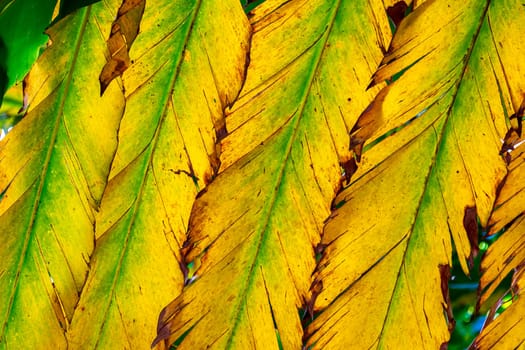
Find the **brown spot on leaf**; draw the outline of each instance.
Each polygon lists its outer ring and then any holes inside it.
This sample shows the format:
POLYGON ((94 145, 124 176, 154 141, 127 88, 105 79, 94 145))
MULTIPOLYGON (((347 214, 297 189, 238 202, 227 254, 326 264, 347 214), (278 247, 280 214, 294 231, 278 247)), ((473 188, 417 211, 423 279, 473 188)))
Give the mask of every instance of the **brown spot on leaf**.
POLYGON ((313 320, 314 316, 315 304, 316 299, 323 289, 323 285, 321 280, 315 280, 310 288, 311 293, 312 293, 311 297, 306 306, 306 308, 311 319, 313 320))
POLYGON ((441 283, 441 290, 444 301, 445 299, 444 310, 446 311, 448 328, 451 333, 455 326, 455 321, 453 315, 452 308, 452 304, 450 298, 449 292, 448 283, 451 277, 450 267, 447 263, 439 266, 441 283))
POLYGON ((327 245, 322 243, 318 243, 314 249, 314 251, 316 255, 319 254, 323 254, 324 251, 327 246, 327 245))
POLYGON ((471 207, 469 206, 465 207, 463 222, 463 225, 467 234, 470 243, 471 249, 471 253, 469 257, 469 266, 472 267, 473 265, 473 260, 479 252, 478 241, 478 234, 477 211, 476 207, 475 205, 471 207))
POLYGON ((188 278, 189 270, 187 266, 187 265, 180 261, 179 262, 179 266, 182 272, 183 272, 184 280, 185 282, 188 278))
POLYGON ((228 133, 225 122, 221 127, 216 130, 216 138, 217 142, 219 142, 225 138, 228 134, 228 133))
POLYGON ((99 77, 101 92, 102 95, 112 80, 121 75, 128 68, 131 63, 129 53, 131 46, 139 32, 139 26, 145 7, 145 0, 124 0, 118 12, 117 17, 113 23, 110 36, 107 42, 108 51, 110 56, 102 70, 99 77))
POLYGON ((403 1, 400 1, 393 5, 394 6, 389 6, 386 11, 388 16, 394 23, 396 27, 398 27, 402 20, 406 17, 406 13, 408 8, 407 4, 403 1))
POLYGON ((347 186, 349 184, 352 176, 357 170, 358 167, 355 158, 351 158, 351 159, 345 162, 341 163, 341 166, 344 170, 344 178, 346 182, 347 186))
POLYGON ((170 335, 169 327, 169 323, 164 323, 166 316, 167 309, 165 307, 161 312, 159 316, 157 328, 157 335, 155 339, 153 341, 151 345, 152 348, 162 341, 167 340, 170 335))

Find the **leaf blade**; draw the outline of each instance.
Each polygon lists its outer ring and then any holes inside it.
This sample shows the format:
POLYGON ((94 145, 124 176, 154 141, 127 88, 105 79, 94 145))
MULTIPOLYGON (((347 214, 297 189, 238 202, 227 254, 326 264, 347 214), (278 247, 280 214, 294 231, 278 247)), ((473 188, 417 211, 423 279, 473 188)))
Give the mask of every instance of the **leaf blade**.
POLYGON ((320 1, 267 2, 256 9, 251 18, 254 32, 246 81, 237 101, 227 113, 226 126, 229 133, 221 142, 221 173, 196 201, 190 222, 189 239, 185 252, 186 262, 200 258, 197 282, 185 288, 182 295, 167 306, 160 317, 158 342, 167 338, 166 346, 180 338, 179 348, 254 348, 298 348, 302 346, 302 326, 298 311, 310 286, 310 275, 315 265, 314 247, 319 240, 319 232, 341 179, 339 161, 348 159, 348 130, 362 108, 370 101, 377 89, 365 93, 371 71, 367 61, 378 62, 382 57, 381 44, 388 40, 389 31, 386 17, 381 17, 382 3, 362 4, 343 2, 332 4, 320 1), (348 18, 354 10, 363 15, 358 20, 349 22, 348 18), (348 61, 363 68, 353 73, 348 61), (361 30, 367 34, 362 37, 356 34, 361 30))
POLYGON ((116 134, 123 106, 123 96, 117 86, 109 92, 106 98, 100 99, 89 77, 105 61, 103 40, 93 17, 102 25, 113 16, 98 5, 81 10, 49 29, 51 37, 66 44, 50 47, 36 63, 27 79, 27 92, 30 102, 28 114, 2 142, 0 168, 0 187, 4 195, 0 204, 0 225, 5 233, 1 250, 2 260, 6 262, 1 273, 1 293, 8 302, 1 309, 1 346, 16 344, 29 347, 65 347, 64 329, 68 326, 88 269, 89 257, 93 248, 93 230, 94 214, 103 191, 116 145, 116 134), (102 106, 106 117, 101 122, 94 117, 102 106), (26 302, 33 306, 27 311, 26 302), (84 60, 91 64, 83 65, 84 60), (49 335, 42 339, 41 334, 49 335))
POLYGON ((141 25, 141 30, 130 51, 130 57, 135 61, 123 75, 123 83, 126 90, 126 109, 119 132, 119 144, 97 220, 97 247, 94 254, 92 272, 82 295, 68 337, 70 343, 83 348, 127 347, 136 348, 148 348, 155 337, 156 320, 162 307, 178 294, 184 282, 184 276, 179 266, 180 256, 179 250, 185 238, 189 214, 198 189, 206 184, 214 174, 216 131, 222 121, 224 107, 237 95, 243 80, 243 68, 249 36, 249 28, 239 3, 235 0, 221 1, 180 1, 147 2, 141 25), (215 11, 225 14, 217 18, 215 11), (232 42, 240 43, 235 46, 227 46, 232 42))
POLYGON ((449 327, 453 324, 447 292, 446 266, 451 264, 452 241, 454 242, 464 269, 468 270, 466 261, 477 252, 477 215, 484 226, 488 220, 499 182, 503 179, 506 171, 499 153, 500 139, 506 132, 505 112, 514 108, 516 97, 522 93, 520 83, 507 83, 504 73, 511 56, 504 56, 495 38, 505 35, 517 41, 517 29, 504 13, 517 11, 518 4, 471 1, 449 6, 444 2, 425 2, 401 22, 388 54, 374 78, 378 82, 406 69, 400 79, 386 87, 364 113, 353 130, 351 145, 362 158, 355 180, 335 201, 346 203, 334 212, 325 229, 322 244, 327 247, 316 274, 316 280, 324 286, 316 301, 316 307, 324 312, 309 327, 308 345, 330 348, 351 346, 350 340, 340 336, 350 329, 359 334, 366 328, 367 336, 356 340, 363 348, 396 347, 437 348, 449 340, 449 327), (351 318, 350 314, 358 304, 372 301, 381 305, 368 320, 351 318), (375 289, 384 290, 383 281, 388 279, 392 293, 378 296, 373 293, 375 289), (508 20, 515 30, 508 32, 505 24, 494 25, 501 19, 508 20), (374 270, 380 268, 391 272, 380 279, 374 270), (365 140, 372 141, 369 148, 362 146, 365 140), (414 293, 422 286, 426 288, 424 293, 414 293), (401 342, 400 334, 411 334, 401 342), (450 36, 455 37, 454 45, 450 45, 450 36))

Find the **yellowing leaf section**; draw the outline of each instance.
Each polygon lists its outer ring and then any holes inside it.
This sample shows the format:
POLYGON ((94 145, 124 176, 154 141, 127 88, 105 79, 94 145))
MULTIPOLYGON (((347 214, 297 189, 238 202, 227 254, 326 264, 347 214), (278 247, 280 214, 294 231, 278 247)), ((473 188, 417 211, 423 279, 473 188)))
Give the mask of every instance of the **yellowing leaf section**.
POLYGON ((525 261, 525 225, 523 204, 525 200, 524 194, 525 184, 523 180, 525 177, 525 143, 523 143, 509 153, 512 159, 509 165, 509 172, 502 186, 495 204, 495 209, 491 216, 489 223, 493 223, 490 227, 490 232, 494 233, 500 230, 505 226, 513 222, 498 239, 493 245, 491 245, 483 257, 481 268, 483 272, 480 282, 480 289, 485 290, 480 299, 480 303, 484 303, 506 276, 525 261))
POLYGON ((243 79, 250 29, 239 2, 235 0, 199 1, 147 1, 139 33, 129 54, 134 62, 122 76, 126 94, 126 110, 119 128, 119 145, 111 170, 109 182, 102 201, 96 227, 96 247, 91 265, 91 271, 77 308, 68 337, 70 347, 77 349, 149 349, 154 338, 158 315, 163 307, 181 291, 184 280, 179 264, 181 244, 184 240, 189 215, 198 187, 203 187, 213 174, 216 161, 215 135, 223 123, 223 108, 237 96, 243 79))
POLYGON ((14 348, 27 349, 66 349, 64 332, 68 328, 88 271, 90 255, 93 249, 95 212, 103 192, 116 146, 117 129, 123 112, 124 100, 120 85, 116 84, 101 99, 96 76, 105 63, 105 36, 109 34, 110 24, 115 14, 101 3, 83 9, 53 26, 49 31, 52 43, 36 63, 26 80, 26 91, 30 106, 28 114, 0 144, 0 191, 3 195, 0 206, 0 349, 14 348))
MULTIPOLYGON (((481 263, 482 274, 480 282, 480 289, 483 290, 479 303, 485 303, 504 279, 511 273, 513 274, 511 289, 512 303, 502 314, 495 318, 497 310, 501 304, 501 299, 493 306, 483 329, 472 345, 474 349, 490 349, 496 346, 503 348, 521 348, 525 342, 525 323, 522 318, 525 311, 523 296, 525 252, 525 218, 523 206, 525 199, 523 194, 524 190, 525 166, 525 141, 522 137, 510 143, 510 149, 506 151, 510 160, 508 166, 509 172, 502 185, 495 205, 495 209, 489 221, 491 223, 490 232, 498 232, 502 227, 508 226, 494 244, 489 247, 481 263)), ((518 118, 523 118, 523 104, 514 116, 518 118)), ((520 136, 521 126, 516 130, 520 136)), ((507 137, 513 134, 508 132, 507 137)))
POLYGON ((167 345, 179 339, 178 349, 202 349, 207 347, 219 349, 279 349, 300 349, 302 344, 301 308, 309 294, 310 276, 315 267, 314 248, 319 241, 324 219, 328 216, 332 199, 340 185, 341 175, 339 163, 349 160, 348 133, 360 112, 375 95, 377 88, 365 93, 369 78, 382 57, 382 49, 388 44, 389 32, 382 2, 320 1, 295 0, 282 2, 279 7, 273 2, 256 9, 251 20, 254 30, 246 82, 239 98, 229 111, 226 120, 227 135, 221 142, 221 174, 198 198, 193 209, 189 227, 189 238, 185 251, 185 262, 200 259, 201 265, 197 273, 197 281, 187 287, 160 315, 158 341, 165 341, 167 345))
POLYGON ((477 248, 477 218, 486 226, 496 195, 496 189, 506 173, 505 163, 498 153, 506 130, 506 118, 519 107, 523 90, 523 62, 514 58, 524 55, 519 23, 523 22, 521 4, 515 1, 488 1, 470 0, 461 2, 427 1, 401 22, 389 51, 374 78, 374 82, 380 82, 406 69, 398 80, 383 89, 361 117, 352 132, 352 145, 362 160, 354 182, 335 199, 337 207, 325 228, 322 243, 326 248, 316 274, 316 283, 323 288, 316 300, 316 308, 324 311, 308 328, 308 345, 321 349, 364 348, 394 348, 436 349, 447 342, 453 321, 443 313, 450 310, 447 284, 451 259, 452 237, 464 269, 477 248), (360 334, 353 338, 347 334, 360 334))

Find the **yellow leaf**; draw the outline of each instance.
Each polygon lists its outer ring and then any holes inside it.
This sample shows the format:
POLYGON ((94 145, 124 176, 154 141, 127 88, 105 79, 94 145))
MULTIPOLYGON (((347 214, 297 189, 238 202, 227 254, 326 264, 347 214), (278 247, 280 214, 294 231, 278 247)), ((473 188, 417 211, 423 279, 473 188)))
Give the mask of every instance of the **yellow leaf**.
POLYGON ((523 316, 525 313, 525 300, 522 295, 513 301, 511 306, 494 320, 486 325, 473 343, 472 348, 477 350, 492 349, 523 349, 525 329, 525 322, 523 322, 523 316))
POLYGON ((495 205, 495 209, 490 218, 490 233, 494 233, 509 225, 495 243, 489 247, 481 263, 482 276, 480 282, 480 288, 483 292, 478 303, 485 304, 490 297, 506 277, 512 272, 513 276, 511 287, 513 302, 501 315, 494 319, 496 312, 501 304, 501 298, 493 307, 487 318, 486 324, 474 343, 475 349, 489 349, 497 346, 503 348, 517 348, 522 345, 525 340, 525 323, 523 319, 524 310, 523 296, 525 252, 525 211, 523 207, 525 200, 524 194, 525 148, 525 140, 522 136, 521 123, 525 106, 525 99, 514 117, 519 120, 519 125, 515 128, 511 128, 507 134, 502 150, 509 162, 508 166, 509 172, 501 186, 495 205))
MULTIPOLYGON (((502 296, 492 308, 479 335, 474 341, 471 347, 478 350, 491 349, 522 349, 525 339, 525 322, 523 322, 523 316, 525 313, 525 305, 523 295, 525 283, 525 271, 523 263, 523 256, 517 255, 516 260, 521 259, 521 263, 517 266, 513 276, 511 289, 506 295, 502 296), (500 306, 504 308, 503 313, 498 314, 500 306)), ((494 247, 499 246, 492 252, 495 252, 503 246, 499 242, 507 233, 516 238, 516 232, 520 233, 520 240, 524 233, 523 214, 519 219, 494 245, 494 247)), ((516 241, 514 244, 518 245, 522 242, 516 241)), ((515 248, 514 252, 520 254, 515 248)))
POLYGON ((504 227, 512 222, 512 224, 493 245, 489 247, 482 260, 481 268, 483 272, 480 282, 480 289, 484 291, 480 299, 480 304, 484 303, 507 275, 525 261, 524 238, 525 226, 523 202, 525 204, 525 184, 523 180, 525 176, 525 144, 523 139, 519 139, 516 144, 519 145, 504 152, 512 158, 508 166, 509 172, 501 186, 495 205, 495 209, 489 221, 490 227, 489 233, 494 233, 499 231, 504 227))
MULTIPOLYGON (((508 168, 509 172, 501 186, 495 205, 495 210, 490 217, 489 224, 490 229, 489 233, 493 234, 499 231, 524 211, 523 204, 525 201, 525 183, 523 180, 525 177, 525 138, 521 138, 507 145, 507 137, 501 151, 509 161, 510 159, 508 168)), ((515 129, 511 128, 507 134, 511 136, 515 129)), ((520 108, 521 114, 518 118, 523 118, 523 108, 520 108)), ((525 107, 525 98, 522 106, 525 107)), ((521 133, 521 124, 518 131, 521 133)))
POLYGON ((105 42, 100 31, 108 28, 114 15, 100 3, 83 9, 57 23, 48 31, 53 43, 41 56, 26 79, 26 92, 30 105, 28 113, 0 144, 0 191, 4 195, 0 203, 0 316, 0 348, 45 349, 66 349, 64 331, 68 327, 89 267, 89 260, 93 247, 95 213, 104 189, 117 142, 117 130, 124 105, 123 93, 116 83, 103 98, 99 98, 99 88, 96 76, 105 62, 105 42))
POLYGON ((147 1, 141 24, 141 32, 137 37, 130 52, 130 57, 134 62, 122 76, 126 94, 126 110, 119 128, 119 144, 111 170, 110 177, 97 217, 96 234, 97 240, 90 274, 76 310, 68 337, 69 346, 76 349, 149 349, 155 335, 157 317, 163 306, 179 294, 184 280, 179 264, 181 245, 185 239, 186 227, 191 208, 199 187, 207 183, 213 177, 216 160, 215 147, 216 135, 223 126, 223 109, 238 95, 243 79, 250 29, 238 0, 197 1, 177 0, 147 1))
POLYGON ((483 273, 480 280, 480 290, 483 290, 479 303, 484 304, 500 284, 508 275, 525 262, 525 251, 524 247, 525 241, 525 216, 521 215, 504 233, 493 245, 491 245, 483 257, 482 264, 482 269, 483 273))
POLYGON ((383 89, 361 117, 352 132, 351 144, 361 161, 354 183, 339 195, 335 202, 338 207, 325 227, 322 244, 326 248, 315 277, 322 290, 316 297, 316 307, 324 311, 308 328, 308 345, 324 349, 358 348, 435 349, 448 341, 451 322, 447 269, 451 262, 452 235, 463 269, 467 270, 466 262, 476 253, 478 217, 482 225, 487 224, 498 186, 507 171, 499 152, 506 129, 506 118, 520 105, 525 88, 525 82, 519 77, 524 68, 525 61, 514 58, 525 55, 521 27, 525 14, 519 2, 466 0, 459 2, 427 1, 401 22, 388 53, 373 82, 381 82, 401 72, 401 77, 383 89), (350 333, 360 337, 347 337, 350 333))
POLYGON ((194 206, 189 227, 189 240, 185 249, 186 263, 201 257, 196 282, 185 289, 161 314, 157 342, 165 340, 167 346, 179 339, 178 349, 230 348, 297 349, 302 347, 302 324, 298 310, 309 293, 312 272, 316 263, 313 249, 319 241, 323 222, 329 213, 331 202, 340 185, 341 171, 338 163, 349 161, 348 132, 362 109, 369 103, 378 89, 365 91, 372 73, 382 57, 382 50, 388 43, 390 33, 382 2, 324 1, 295 0, 282 2, 270 1, 255 10, 251 19, 254 29, 247 78, 238 100, 227 113, 226 124, 228 134, 221 142, 221 174, 199 197, 194 206))

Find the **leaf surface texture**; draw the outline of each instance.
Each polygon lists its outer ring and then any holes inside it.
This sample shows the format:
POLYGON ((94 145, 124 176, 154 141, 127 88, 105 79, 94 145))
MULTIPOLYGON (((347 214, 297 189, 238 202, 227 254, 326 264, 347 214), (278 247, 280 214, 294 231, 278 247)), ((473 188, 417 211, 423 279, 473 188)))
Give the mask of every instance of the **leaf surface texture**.
MULTIPOLYGON (((473 343, 473 348, 480 349, 488 349, 498 346, 506 348, 519 348, 525 341, 525 323, 522 318, 525 311, 523 299, 525 253, 525 211, 523 207, 525 200, 524 193, 525 187, 523 179, 525 178, 525 145, 520 122, 508 131, 502 151, 507 154, 508 164, 508 174, 501 186, 495 205, 495 209, 489 221, 490 233, 495 233, 506 227, 504 231, 495 243, 491 245, 483 257, 481 264, 482 275, 480 282, 480 288, 483 292, 479 301, 480 304, 486 303, 489 298, 504 279, 512 272, 513 278, 511 284, 512 303, 502 314, 495 318, 496 313, 501 303, 501 299, 494 305, 480 334, 473 343)), ((511 121, 522 120, 524 115, 525 101, 512 117, 511 121)))
POLYGON ((348 133, 360 112, 373 98, 378 88, 365 92, 369 78, 382 57, 382 50, 388 43, 390 34, 382 2, 314 1, 297 0, 284 2, 269 1, 253 11, 251 19, 254 30, 246 82, 239 98, 229 111, 226 120, 227 135, 221 142, 221 174, 198 198, 193 209, 189 227, 189 239, 184 250, 186 262, 200 259, 197 281, 184 289, 183 294, 166 307, 160 317, 158 341, 165 340, 168 345, 180 338, 179 348, 193 349, 206 347, 240 349, 258 348, 269 349, 285 348, 296 349, 302 346, 302 324, 298 310, 309 293, 310 277, 315 265, 314 247, 319 241, 323 221, 329 214, 331 201, 340 185, 341 173, 339 163, 349 160, 348 133), (349 18, 357 13, 354 21, 349 18))
POLYGON ((322 290, 316 299, 316 308, 323 311, 308 328, 308 345, 322 349, 361 348, 438 348, 448 341, 453 323, 447 287, 453 242, 464 270, 477 251, 477 219, 483 226, 487 224, 499 184, 507 173, 505 163, 499 153, 502 139, 507 131, 506 118, 519 107, 523 92, 522 63, 515 60, 523 51, 518 23, 523 19, 513 13, 524 13, 517 1, 494 2, 473 0, 452 4, 446 1, 426 1, 402 21, 382 65, 373 77, 375 83, 384 81, 401 72, 401 77, 382 90, 353 128, 351 144, 361 162, 353 183, 335 199, 337 207, 325 227, 322 244, 326 249, 318 267, 315 288, 322 290), (345 337, 349 334, 361 334, 356 338, 345 337), (363 305, 367 305, 367 313, 361 312, 363 305))
POLYGON ((68 337, 71 346, 83 349, 129 348, 148 349, 154 339, 158 314, 165 305, 181 291, 184 280, 179 264, 180 257, 179 250, 185 238, 187 222, 193 202, 199 187, 203 187, 213 176, 217 158, 215 146, 216 134, 223 122, 223 108, 237 96, 243 79, 250 29, 237 0, 205 1, 169 0, 146 3, 140 31, 129 53, 134 62, 122 76, 126 94, 126 110, 119 129, 119 143, 97 219, 96 232, 96 248, 91 266, 91 271, 77 308, 68 337))
POLYGON ((0 204, 0 258, 2 262, 0 272, 0 348, 29 348, 36 349, 65 348, 64 331, 69 325, 89 268, 89 261, 93 248, 95 214, 106 183, 109 170, 117 145, 117 129, 123 112, 124 96, 118 83, 100 99, 97 80, 89 77, 97 75, 106 61, 104 36, 109 34, 109 26, 114 14, 100 3, 80 10, 73 15, 59 22, 48 31, 53 43, 39 59, 26 79, 26 91, 30 105, 28 114, 2 142, 0 147, 0 193, 4 194, 0 204), (100 32, 105 23, 108 33, 100 32))

